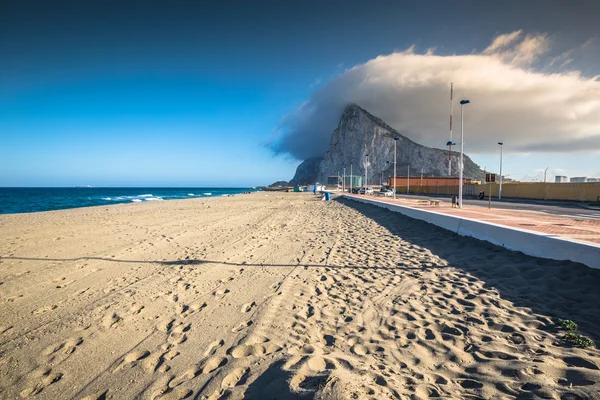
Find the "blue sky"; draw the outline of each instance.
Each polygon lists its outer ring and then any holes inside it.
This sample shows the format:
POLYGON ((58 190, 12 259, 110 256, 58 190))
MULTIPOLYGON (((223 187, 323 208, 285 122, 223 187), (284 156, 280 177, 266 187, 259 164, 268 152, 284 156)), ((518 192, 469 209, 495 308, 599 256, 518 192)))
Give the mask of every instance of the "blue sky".
MULTIPOLYGON (((598 2, 564 2, 541 1, 505 2, 501 6, 469 2, 453 3, 442 1, 419 5, 412 2, 280 2, 147 2, 126 5, 109 1, 0 1, 0 186, 68 186, 84 184, 99 186, 243 186, 268 184, 276 180, 291 178, 299 161, 286 154, 276 154, 266 145, 274 140, 282 118, 345 70, 381 55, 403 50, 414 44, 419 50, 434 47, 439 55, 467 54, 484 49, 496 35, 517 30, 548 34, 554 44, 551 55, 557 56, 591 39, 591 47, 574 55, 569 66, 585 76, 598 75, 600 48, 594 38, 600 34, 597 22, 600 18, 598 2)), ((505 169, 514 176, 547 166, 548 153, 507 155, 505 169)), ((553 167, 559 170, 563 164, 575 172, 580 156, 558 155, 565 159, 553 167)), ((484 152, 473 156, 482 166, 496 159, 484 152)))

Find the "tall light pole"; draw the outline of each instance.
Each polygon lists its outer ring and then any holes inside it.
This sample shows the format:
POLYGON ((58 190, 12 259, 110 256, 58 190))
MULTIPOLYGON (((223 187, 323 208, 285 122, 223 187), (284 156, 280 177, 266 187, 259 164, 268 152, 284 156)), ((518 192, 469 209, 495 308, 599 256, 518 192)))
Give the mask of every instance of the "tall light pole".
POLYGON ((368 187, 368 154, 366 154, 365 157, 366 158, 365 165, 365 194, 368 187))
POLYGON ((353 181, 352 169, 353 163, 350 163, 350 194, 352 194, 352 179, 353 181))
POLYGON ((450 110, 450 139, 447 143, 447 144, 449 148, 449 156, 448 163, 449 161, 448 172, 448 176, 452 175, 451 159, 452 145, 454 144, 452 140, 453 140, 452 135, 452 125, 453 103, 453 84, 451 81, 450 100, 451 105, 450 110))
POLYGON ((343 163, 342 167, 343 166, 342 184, 342 193, 345 193, 345 167, 343 163))
POLYGON ((500 145, 500 179, 499 192, 498 199, 501 199, 502 193, 502 185, 503 179, 502 172, 502 168, 503 148, 503 142, 498 142, 498 145, 500 145))
POLYGON ((399 139, 400 141, 400 137, 395 137, 394 140, 394 186, 393 184, 394 189, 393 198, 396 199, 396 175, 397 155, 397 143, 399 139))
POLYGON ((408 165, 407 168, 407 179, 408 177, 407 184, 407 194, 409 194, 410 188, 410 165, 408 165))
POLYGON ((464 127, 463 110, 463 106, 471 102, 468 100, 460 100, 461 110, 461 149, 460 160, 459 193, 459 208, 462 208, 463 202, 463 177, 464 165, 463 161, 464 153, 464 127))
POLYGON ((546 181, 546 176, 547 170, 550 168, 548 167, 547 167, 544 172, 544 184, 546 181))

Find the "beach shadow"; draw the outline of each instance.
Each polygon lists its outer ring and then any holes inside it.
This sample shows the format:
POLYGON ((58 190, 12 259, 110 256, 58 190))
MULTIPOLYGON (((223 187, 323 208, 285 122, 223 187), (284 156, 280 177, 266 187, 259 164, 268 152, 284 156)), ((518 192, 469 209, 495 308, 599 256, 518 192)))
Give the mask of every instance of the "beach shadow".
POLYGON ((528 256, 520 252, 511 251, 485 241, 459 235, 423 221, 410 218, 399 213, 383 208, 338 197, 336 201, 359 212, 411 244, 427 249, 437 256, 447 261, 450 267, 454 267, 482 281, 487 288, 496 288, 502 298, 511 302, 517 307, 530 308, 532 312, 554 318, 571 319, 579 325, 581 333, 591 337, 596 343, 600 341, 600 271, 581 264, 568 261, 559 261, 528 256))
POLYGON ((272 364, 256 379, 251 383, 243 394, 243 398, 249 400, 276 399, 282 399, 297 400, 313 398, 315 394, 310 392, 304 393, 293 392, 290 388, 289 382, 293 376, 293 371, 286 371, 283 367, 286 360, 282 359, 272 364))
POLYGON ((103 257, 93 257, 57 258, 35 257, 16 257, 10 256, 6 257, 0 256, 0 261, 7 260, 65 262, 84 261, 88 261, 93 260, 109 262, 122 263, 149 264, 156 264, 168 266, 199 265, 218 264, 227 266, 242 267, 271 267, 292 268, 296 267, 313 268, 346 269, 350 269, 371 270, 375 269, 396 270, 413 270, 418 268, 404 267, 376 267, 370 266, 348 265, 314 264, 307 263, 293 264, 251 263, 243 262, 239 263, 204 259, 189 259, 167 260, 132 260, 103 257))

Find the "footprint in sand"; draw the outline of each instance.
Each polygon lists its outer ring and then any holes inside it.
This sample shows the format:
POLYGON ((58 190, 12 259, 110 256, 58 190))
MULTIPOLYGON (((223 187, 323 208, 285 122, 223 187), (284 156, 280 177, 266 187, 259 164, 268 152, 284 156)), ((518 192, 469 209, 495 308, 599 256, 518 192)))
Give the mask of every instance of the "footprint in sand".
POLYGON ((252 320, 247 320, 249 321, 245 321, 236 326, 237 327, 232 328, 231 332, 235 333, 239 332, 244 329, 248 327, 253 324, 252 320))
POLYGON ((255 302, 253 301, 248 303, 247 303, 242 306, 241 311, 242 313, 246 313, 250 311, 255 305, 255 302))
POLYGON ((144 306, 140 304, 134 304, 129 310, 131 314, 136 315, 134 314, 139 314, 144 308, 144 306))
POLYGON ((63 375, 63 373, 53 372, 51 368, 44 367, 40 367, 32 372, 30 376, 34 380, 41 380, 35 386, 29 387, 25 389, 20 392, 20 396, 24 398, 39 394, 42 391, 47 387, 61 379, 63 375))
POLYGON ((221 388, 225 389, 234 387, 238 385, 243 379, 245 379, 249 372, 249 368, 239 367, 233 369, 222 381, 221 388))
POLYGON ((228 359, 227 358, 218 356, 214 356, 210 358, 204 363, 204 365, 202 371, 202 372, 206 374, 212 372, 228 363, 228 359))
POLYGON ((169 384, 170 387, 175 387, 180 385, 183 383, 193 379, 202 373, 202 369, 198 366, 195 366, 188 368, 184 373, 177 377, 172 380, 169 384))
POLYGON ((175 319, 170 318, 166 318, 161 321, 156 327, 157 330, 161 332, 165 332, 165 333, 170 331, 175 321, 175 319))
POLYGON ((220 296, 224 295, 231 292, 229 291, 231 290, 224 288, 223 289, 219 289, 212 294, 215 296, 220 296))
POLYGON ((57 305, 48 305, 50 306, 45 306, 37 309, 33 311, 32 312, 33 315, 38 315, 43 314, 49 311, 53 310, 57 308, 57 305))
POLYGON ((167 392, 161 396, 156 398, 158 399, 165 400, 179 400, 184 399, 190 397, 193 392, 191 389, 185 388, 178 388, 167 392))
POLYGON ((365 355, 369 353, 369 351, 364 345, 360 344, 355 344, 351 349, 351 351, 355 354, 364 356, 365 355))
POLYGON ((83 342, 83 338, 79 337, 74 338, 68 338, 65 342, 61 342, 57 344, 53 344, 45 348, 42 353, 48 356, 57 352, 63 349, 63 354, 70 354, 74 352, 77 346, 78 346, 83 342))
POLYGON ((225 343, 222 338, 218 340, 216 340, 210 344, 208 346, 205 352, 204 353, 204 357, 212 356, 212 355, 216 353, 218 349, 224 345, 225 343))
POLYGON ((255 346, 253 345, 241 345, 236 347, 231 351, 231 355, 235 358, 241 358, 250 356, 255 354, 255 346))
POLYGON ((104 316, 102 320, 102 326, 108 329, 108 328, 115 327, 118 325, 121 320, 120 316, 113 312, 114 313, 109 313, 104 316))
POLYGON ((129 366, 133 367, 138 363, 136 362, 147 357, 150 355, 150 352, 146 350, 137 350, 139 351, 134 351, 126 355, 120 365, 113 370, 113 373, 120 371, 129 366))
POLYGON ((163 362, 164 358, 162 352, 158 352, 152 354, 145 358, 144 359, 142 363, 142 368, 146 371, 152 373, 158 370, 161 366, 163 362))
POLYGON ((205 302, 203 303, 194 303, 189 306, 189 310, 195 312, 196 312, 206 307, 207 305, 207 303, 205 302))

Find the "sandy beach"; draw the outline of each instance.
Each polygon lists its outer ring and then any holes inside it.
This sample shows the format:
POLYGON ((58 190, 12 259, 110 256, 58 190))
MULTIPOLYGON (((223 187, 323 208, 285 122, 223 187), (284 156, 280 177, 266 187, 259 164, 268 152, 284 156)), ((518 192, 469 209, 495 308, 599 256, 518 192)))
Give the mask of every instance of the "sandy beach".
POLYGON ((179 200, 85 208, 29 214, 0 215, 0 397, 4 399, 30 398, 41 399, 279 399, 312 398, 343 399, 389 398, 508 399, 513 398, 600 399, 600 350, 570 346, 553 324, 559 318, 575 320, 579 332, 600 344, 600 272, 578 264, 533 258, 469 238, 465 238, 387 210, 342 199, 324 203, 305 193, 257 193, 224 198, 179 200))

